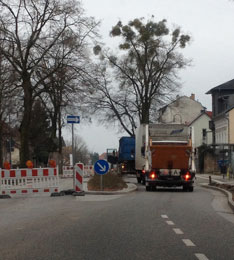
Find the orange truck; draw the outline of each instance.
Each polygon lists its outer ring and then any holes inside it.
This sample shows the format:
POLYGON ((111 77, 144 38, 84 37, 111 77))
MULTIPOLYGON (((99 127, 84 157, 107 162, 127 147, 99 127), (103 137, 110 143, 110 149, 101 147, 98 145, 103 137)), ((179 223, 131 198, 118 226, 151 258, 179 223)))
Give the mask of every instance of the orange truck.
POLYGON ((193 143, 193 129, 184 124, 143 124, 145 125, 140 125, 136 132, 136 161, 135 165, 138 183, 143 182, 144 185, 145 183, 146 191, 155 190, 158 186, 169 187, 181 187, 187 191, 193 191, 194 187, 193 188, 195 174, 194 155, 192 143, 193 143))

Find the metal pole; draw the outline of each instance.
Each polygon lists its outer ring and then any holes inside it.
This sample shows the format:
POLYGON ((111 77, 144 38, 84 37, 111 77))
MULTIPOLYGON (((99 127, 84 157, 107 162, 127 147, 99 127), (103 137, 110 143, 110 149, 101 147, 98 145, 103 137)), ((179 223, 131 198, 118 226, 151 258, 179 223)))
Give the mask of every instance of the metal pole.
POLYGON ((101 174, 100 178, 101 176, 100 184, 100 188, 102 192, 103 189, 103 176, 101 174))
POLYGON ((73 172, 73 186, 75 190, 75 170, 74 155, 74 125, 72 122, 72 158, 73 172))
POLYGON ((9 115, 9 129, 10 133, 9 144, 9 156, 10 166, 12 164, 11 155, 11 151, 12 147, 11 146, 12 139, 10 125, 11 127, 11 123, 10 114, 9 115))
POLYGON ((11 167, 12 167, 11 163, 12 164, 11 154, 12 146, 11 145, 12 139, 10 135, 9 148, 10 152, 9 156, 10 154, 9 159, 10 163, 11 167))
POLYGON ((149 125, 147 124, 145 124, 145 170, 148 171, 149 171, 149 134, 148 136, 149 131, 148 128, 149 130, 149 125))

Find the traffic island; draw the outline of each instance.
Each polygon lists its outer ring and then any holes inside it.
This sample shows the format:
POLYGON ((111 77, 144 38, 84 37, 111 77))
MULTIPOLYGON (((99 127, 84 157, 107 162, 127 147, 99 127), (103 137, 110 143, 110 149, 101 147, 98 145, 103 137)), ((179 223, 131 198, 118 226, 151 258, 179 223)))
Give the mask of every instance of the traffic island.
POLYGON ((118 175, 114 173, 109 173, 107 174, 102 176, 102 184, 101 181, 101 176, 99 175, 95 175, 91 178, 89 180, 87 184, 87 187, 88 191, 104 191, 108 192, 119 191, 123 190, 124 188, 128 188, 128 186, 124 181, 121 176, 118 175))

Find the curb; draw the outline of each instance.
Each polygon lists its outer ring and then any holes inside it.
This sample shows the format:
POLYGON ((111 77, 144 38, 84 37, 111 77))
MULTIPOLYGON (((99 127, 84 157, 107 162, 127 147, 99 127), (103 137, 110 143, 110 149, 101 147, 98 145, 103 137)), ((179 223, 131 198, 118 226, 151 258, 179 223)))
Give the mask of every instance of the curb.
POLYGON ((85 191, 85 194, 94 195, 115 195, 124 194, 136 191, 137 190, 137 186, 134 184, 129 185, 127 182, 128 188, 122 190, 116 191, 85 191), (133 187, 130 187, 131 186, 133 187))
POLYGON ((228 203, 231 208, 233 211, 234 213, 234 201, 232 199, 232 193, 231 193, 228 191, 224 189, 218 187, 212 186, 211 186, 208 184, 203 184, 200 186, 210 189, 212 189, 220 191, 227 196, 228 200, 228 203))

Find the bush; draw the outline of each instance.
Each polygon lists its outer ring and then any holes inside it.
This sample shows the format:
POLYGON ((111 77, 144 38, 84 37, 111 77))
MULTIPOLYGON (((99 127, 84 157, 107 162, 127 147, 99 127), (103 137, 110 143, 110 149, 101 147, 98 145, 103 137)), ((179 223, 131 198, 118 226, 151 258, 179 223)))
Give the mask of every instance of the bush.
MULTIPOLYGON (((127 188, 127 184, 123 181, 122 177, 112 173, 108 173, 102 176, 103 182, 103 190, 106 191, 111 191, 122 190, 123 188, 127 188)), ((100 175, 94 175, 88 182, 88 190, 91 190, 100 191, 101 189, 100 185, 101 177, 100 175)))

